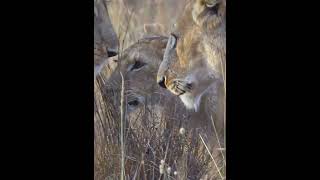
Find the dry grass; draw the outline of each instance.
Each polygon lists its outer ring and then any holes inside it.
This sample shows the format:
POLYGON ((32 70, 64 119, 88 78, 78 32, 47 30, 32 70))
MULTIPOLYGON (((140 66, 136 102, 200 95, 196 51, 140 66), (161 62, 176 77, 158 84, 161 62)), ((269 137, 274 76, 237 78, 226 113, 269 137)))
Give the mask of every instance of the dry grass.
MULTIPOLYGON (((147 104, 136 112, 126 114, 124 135, 125 139, 125 160, 125 171, 126 179, 183 179, 181 180, 190 179, 197 180, 204 177, 209 174, 208 179, 220 179, 225 176, 225 166, 224 157, 219 149, 207 147, 205 141, 201 138, 209 135, 195 129, 187 129, 184 134, 180 134, 180 127, 186 127, 190 119, 190 114, 186 111, 178 98, 173 103, 172 98, 166 96, 162 96, 157 107, 147 104), (160 175, 160 161, 165 160, 164 167, 164 174, 160 175), (169 167, 172 169, 169 175, 166 170, 169 167), (176 170, 177 175, 173 175, 176 170)), ((120 179, 121 169, 121 130, 120 101, 121 93, 120 88, 113 84, 113 88, 106 90, 108 82, 104 80, 103 74, 97 78, 95 85, 95 101, 96 105, 95 118, 95 179, 98 180, 110 179, 115 180, 120 179)), ((219 144, 216 147, 223 149, 219 144)), ((212 125, 209 121, 208 125, 212 125)))

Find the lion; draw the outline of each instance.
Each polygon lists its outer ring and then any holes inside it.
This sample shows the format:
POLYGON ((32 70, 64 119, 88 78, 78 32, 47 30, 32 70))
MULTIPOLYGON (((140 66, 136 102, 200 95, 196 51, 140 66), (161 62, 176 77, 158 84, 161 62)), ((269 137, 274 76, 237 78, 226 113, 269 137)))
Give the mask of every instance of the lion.
POLYGON ((117 55, 118 49, 118 40, 109 16, 106 2, 102 0, 95 0, 94 3, 94 78, 96 78, 97 74, 98 74, 106 63, 108 57, 112 57, 117 55))
MULTIPOLYGON (((112 61, 109 61, 107 66, 112 73, 107 73, 107 90, 113 89, 112 92, 120 92, 121 76, 119 72, 123 74, 126 92, 126 110, 128 115, 134 119, 142 112, 146 110, 148 106, 152 108, 156 108, 159 113, 172 110, 173 103, 170 103, 170 100, 182 106, 184 104, 178 102, 178 97, 173 95, 168 91, 157 84, 156 80, 159 67, 164 57, 168 42, 168 38, 164 36, 155 35, 151 36, 147 36, 130 46, 121 53, 119 55, 119 59, 114 58, 112 61), (165 106, 163 107, 165 99, 169 100, 165 106)), ((176 112, 175 114, 186 113, 189 118, 189 122, 186 123, 186 128, 207 128, 206 132, 212 132, 211 127, 206 127, 208 123, 211 123, 211 115, 215 116, 218 112, 222 111, 221 107, 216 105, 222 103, 218 97, 221 95, 218 87, 219 83, 218 81, 209 87, 208 88, 208 92, 203 94, 204 101, 199 102, 199 110, 196 112, 187 112, 187 110, 182 107, 179 107, 180 112, 176 112)), ((223 129, 223 122, 216 122, 219 130, 223 129)), ((118 97, 114 102, 121 102, 118 97)))
MULTIPOLYGON (((226 93, 225 82, 226 44, 225 22, 226 22, 226 0, 193 0, 186 6, 185 10, 177 21, 176 28, 169 37, 164 56, 157 73, 157 83, 162 87, 167 89, 173 94, 179 97, 188 110, 193 110, 191 114, 193 119, 192 123, 194 127, 198 126, 203 127, 208 119, 212 119, 216 126, 217 133, 220 138, 221 147, 224 147, 225 127, 225 91, 226 93)), ((217 147, 217 141, 211 137, 209 141, 210 146, 217 147)), ((207 134, 214 134, 214 130, 206 129, 207 134)))
MULTIPOLYGON (((167 45, 163 60, 159 68, 157 76, 157 81, 161 87, 167 88, 172 93, 180 97, 182 101, 188 109, 193 109, 197 112, 201 103, 202 96, 211 88, 217 88, 225 91, 224 85, 225 77, 226 38, 225 29, 225 10, 226 0, 193 0, 186 8, 182 15, 178 20, 176 29, 170 36, 167 45)), ((219 97, 224 98, 224 92, 219 92, 219 97)))
MULTIPOLYGON (((178 100, 178 97, 163 88, 159 87, 156 81, 158 70, 164 56, 168 41, 168 38, 163 36, 147 36, 125 49, 123 53, 120 53, 120 59, 114 59, 108 62, 108 66, 112 72, 110 76, 107 80, 107 90, 113 89, 112 92, 120 92, 121 76, 119 72, 123 74, 126 92, 126 109, 128 117, 135 120, 139 115, 144 113, 148 108, 158 112, 157 116, 160 117, 162 112, 170 113, 174 106, 178 107, 175 113, 171 113, 177 116, 183 115, 188 117, 185 126, 188 129, 200 128, 207 134, 212 134, 213 130, 211 126, 207 125, 212 123, 211 116, 215 116, 220 112, 224 110, 216 104, 221 104, 222 99, 216 98, 220 96, 220 88, 217 88, 219 83, 214 83, 208 88, 208 92, 202 95, 205 100, 199 103, 199 110, 196 112, 188 112, 178 100)), ((215 121, 219 134, 222 133, 224 126, 223 121, 215 121)), ((214 144, 216 138, 214 135, 209 141, 214 142, 209 144, 214 144)), ((119 97, 114 101, 118 103, 120 102, 119 97)), ((142 118, 144 119, 151 119, 150 118, 142 118)))
POLYGON ((183 127, 189 132, 188 136, 191 142, 195 143, 199 142, 199 134, 201 134, 208 147, 212 150, 214 156, 222 162, 218 148, 224 147, 224 122, 211 119, 212 116, 216 118, 215 114, 221 110, 217 104, 221 104, 217 88, 211 86, 208 92, 203 95, 204 100, 199 105, 199 111, 195 112, 188 112, 183 104, 178 97, 174 95, 165 89, 158 86, 156 80, 158 69, 162 61, 167 43, 168 38, 160 36, 152 36, 140 40, 126 49, 120 56, 116 63, 121 63, 121 68, 114 71, 108 80, 113 86, 117 84, 119 88, 120 80, 119 70, 122 72, 125 80, 127 116, 130 128, 135 132, 141 132, 141 128, 148 129, 156 128, 159 130, 151 130, 152 133, 160 135, 175 128, 183 127), (216 134, 212 125, 213 121, 216 129, 216 134), (161 124, 165 123, 165 129, 161 124))

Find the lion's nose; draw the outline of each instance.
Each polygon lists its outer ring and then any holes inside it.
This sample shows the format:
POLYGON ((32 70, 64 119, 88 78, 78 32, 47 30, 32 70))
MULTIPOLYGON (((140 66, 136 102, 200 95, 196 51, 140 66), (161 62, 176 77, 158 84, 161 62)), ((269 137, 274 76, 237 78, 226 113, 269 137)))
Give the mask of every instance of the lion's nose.
POLYGON ((158 78, 157 82, 162 88, 166 88, 165 81, 165 77, 163 76, 158 78))

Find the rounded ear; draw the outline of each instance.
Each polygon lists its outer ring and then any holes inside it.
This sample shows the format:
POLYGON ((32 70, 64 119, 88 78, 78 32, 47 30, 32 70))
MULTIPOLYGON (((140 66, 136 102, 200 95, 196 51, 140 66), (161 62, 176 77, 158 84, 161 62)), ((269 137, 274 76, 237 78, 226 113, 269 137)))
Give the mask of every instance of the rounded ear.
POLYGON ((165 30, 163 29, 165 29, 163 25, 158 23, 153 23, 151 24, 144 24, 144 32, 145 34, 160 35, 165 35, 165 30))

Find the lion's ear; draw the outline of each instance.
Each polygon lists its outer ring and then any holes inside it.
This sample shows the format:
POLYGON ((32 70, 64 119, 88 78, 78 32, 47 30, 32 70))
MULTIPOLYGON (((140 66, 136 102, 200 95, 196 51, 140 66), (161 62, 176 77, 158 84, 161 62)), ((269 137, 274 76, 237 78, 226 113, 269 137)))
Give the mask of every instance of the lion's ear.
POLYGON ((165 30, 163 29, 165 29, 163 25, 158 23, 154 23, 150 24, 144 24, 144 33, 150 35, 165 35, 165 30))

